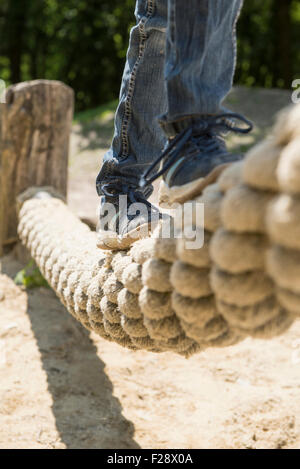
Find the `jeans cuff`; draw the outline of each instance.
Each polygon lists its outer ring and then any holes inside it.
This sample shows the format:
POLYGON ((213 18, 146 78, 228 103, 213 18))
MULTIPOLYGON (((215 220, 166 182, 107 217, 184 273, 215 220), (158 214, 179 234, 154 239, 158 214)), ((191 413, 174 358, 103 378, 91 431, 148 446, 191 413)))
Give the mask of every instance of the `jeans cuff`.
POLYGON ((204 121, 216 114, 194 114, 192 115, 187 115, 176 118, 170 122, 165 116, 159 117, 159 123, 161 127, 165 133, 169 138, 174 136, 187 128, 191 126, 197 126, 201 125, 201 121, 204 121))
POLYGON ((96 189, 99 196, 103 195, 102 186, 111 184, 112 183, 119 184, 120 188, 120 194, 125 193, 121 191, 128 187, 132 188, 135 190, 143 193, 143 194, 146 199, 150 197, 153 191, 153 185, 149 185, 142 189, 139 185, 141 174, 129 174, 130 167, 121 166, 115 158, 111 159, 103 162, 101 169, 97 177, 96 182, 96 189))

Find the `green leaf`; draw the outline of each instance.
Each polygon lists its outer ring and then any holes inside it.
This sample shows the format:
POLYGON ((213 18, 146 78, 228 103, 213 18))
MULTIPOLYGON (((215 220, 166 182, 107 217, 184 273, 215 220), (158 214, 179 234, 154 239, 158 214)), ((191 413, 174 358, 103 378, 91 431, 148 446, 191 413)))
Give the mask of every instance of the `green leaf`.
POLYGON ((17 285, 22 285, 26 288, 29 289, 37 287, 43 287, 50 288, 47 282, 41 274, 39 269, 32 259, 25 267, 16 274, 14 281, 17 285))

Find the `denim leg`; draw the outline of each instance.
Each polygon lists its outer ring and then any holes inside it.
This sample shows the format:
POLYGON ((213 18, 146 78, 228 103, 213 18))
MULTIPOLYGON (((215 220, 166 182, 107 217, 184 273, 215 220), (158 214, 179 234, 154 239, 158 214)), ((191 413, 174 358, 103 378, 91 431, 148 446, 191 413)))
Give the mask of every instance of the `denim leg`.
POLYGON ((119 102, 115 117, 115 131, 111 147, 104 157, 103 166, 97 178, 97 189, 101 194, 101 183, 110 181, 113 177, 119 178, 126 183, 138 184, 139 178, 148 165, 157 157, 165 143, 166 138, 157 120, 157 116, 167 111, 167 101, 164 77, 165 51, 167 19, 167 0, 137 0, 135 12, 136 24, 132 29, 130 35, 130 40, 120 93, 119 102))
POLYGON ((162 120, 168 122, 179 120, 185 116, 201 114, 214 114, 220 111, 222 101, 230 90, 232 84, 236 62, 236 24, 243 2, 242 0, 168 0, 168 20, 165 75, 167 89, 168 105, 167 112, 162 116, 162 120))

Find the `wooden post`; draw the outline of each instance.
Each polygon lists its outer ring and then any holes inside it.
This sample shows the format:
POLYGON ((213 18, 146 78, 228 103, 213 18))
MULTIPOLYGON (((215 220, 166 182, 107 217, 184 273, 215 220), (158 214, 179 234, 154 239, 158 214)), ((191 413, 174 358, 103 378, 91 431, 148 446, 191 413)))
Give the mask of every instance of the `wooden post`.
MULTIPOLYGON (((2 181, 1 183, 2 165, 2 154, 1 150, 2 130, 2 117, 4 104, 0 102, 0 259, 3 254, 3 240, 4 236, 3 221, 4 218, 3 213, 3 203, 1 193, 1 187, 2 181)), ((0 274, 1 272, 1 261, 0 263, 0 274)))
POLYGON ((1 104, 0 118, 1 122, 0 141, 0 248, 14 243, 17 239, 17 221, 16 198, 22 192, 32 186, 50 186, 57 190, 65 198, 67 194, 67 179, 69 139, 73 115, 74 92, 71 88, 58 81, 36 80, 11 86, 6 93, 6 104, 1 104))

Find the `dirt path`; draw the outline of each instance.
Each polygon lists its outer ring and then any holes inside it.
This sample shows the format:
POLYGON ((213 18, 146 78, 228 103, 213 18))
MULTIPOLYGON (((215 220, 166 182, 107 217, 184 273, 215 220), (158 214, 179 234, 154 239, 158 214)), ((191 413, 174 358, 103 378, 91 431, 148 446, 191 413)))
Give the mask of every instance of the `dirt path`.
MULTIPOLYGON (((15 285, 11 279, 21 267, 11 256, 2 259, 2 274, 0 278, 0 448, 232 448, 300 448, 300 321, 281 337, 270 341, 248 340, 223 350, 211 349, 188 360, 169 353, 157 355, 145 352, 131 352, 88 333, 69 315, 51 290, 41 288, 25 292, 15 285)), ((95 149, 84 150, 81 154, 73 151, 70 184, 70 205, 82 216, 93 216, 97 201, 92 183, 99 159, 107 145, 107 139, 95 149)), ((275 106, 282 107, 288 95, 275 92, 277 101, 267 94, 271 115, 275 106)), ((80 143, 77 128, 72 139, 80 143)), ((267 128, 271 122, 266 120, 261 128, 267 128)), ((261 97, 257 106, 262 110, 261 97)), ((239 96, 247 91, 241 90, 239 96)))
MULTIPOLYGON (((67 313, 51 291, 43 288, 25 292, 16 287, 8 277, 1 275, 0 289, 5 295, 0 304, 0 448, 206 448, 289 448, 300 447, 300 391, 300 345, 296 342, 300 335, 300 323, 294 325, 291 330, 279 339, 269 341, 247 340, 239 345, 222 350, 211 349, 188 360, 167 353, 159 355, 143 352, 131 352, 89 334, 67 313)), ((11 258, 5 258, 2 269, 10 274, 19 267, 11 258)))

